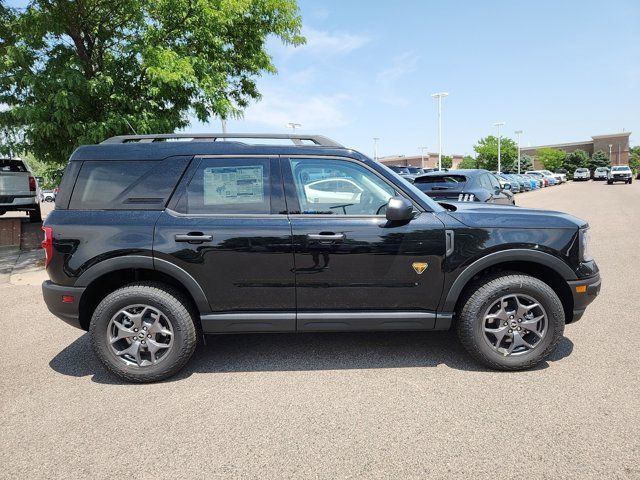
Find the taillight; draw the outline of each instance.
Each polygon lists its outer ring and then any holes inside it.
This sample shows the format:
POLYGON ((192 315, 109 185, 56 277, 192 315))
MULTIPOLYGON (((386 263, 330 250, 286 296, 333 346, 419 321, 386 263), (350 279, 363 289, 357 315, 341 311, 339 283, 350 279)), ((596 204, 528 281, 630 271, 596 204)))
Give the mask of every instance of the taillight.
POLYGON ((52 253, 53 247, 52 243, 53 237, 53 232, 52 227, 43 226, 42 229, 44 232, 44 238, 41 245, 45 252, 45 268, 48 266, 52 258, 52 253))
POLYGON ((30 191, 36 191, 37 185, 36 186, 36 181, 34 177, 30 176, 29 179, 29 185, 30 191))

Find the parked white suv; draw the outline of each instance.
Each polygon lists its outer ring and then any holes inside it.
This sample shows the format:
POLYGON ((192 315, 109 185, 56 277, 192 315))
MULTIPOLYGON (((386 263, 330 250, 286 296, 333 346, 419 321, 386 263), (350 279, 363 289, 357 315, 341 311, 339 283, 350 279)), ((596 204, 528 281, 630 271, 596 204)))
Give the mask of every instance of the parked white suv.
POLYGON ((588 181, 590 178, 590 173, 589 169, 585 168, 577 168, 574 173, 573 177, 574 181, 588 181))
POLYGON ((612 167, 607 176, 607 183, 611 184, 618 181, 622 181, 628 184, 632 184, 632 171, 628 165, 617 165, 612 167))
POLYGON ((16 158, 0 158, 0 215, 4 215, 8 211, 23 211, 28 213, 31 222, 41 222, 41 213, 40 204, 36 179, 29 170, 25 162, 16 158))
POLYGON ((596 180, 606 180, 608 176, 609 168, 605 167, 597 167, 594 171, 593 175, 593 179, 596 180))

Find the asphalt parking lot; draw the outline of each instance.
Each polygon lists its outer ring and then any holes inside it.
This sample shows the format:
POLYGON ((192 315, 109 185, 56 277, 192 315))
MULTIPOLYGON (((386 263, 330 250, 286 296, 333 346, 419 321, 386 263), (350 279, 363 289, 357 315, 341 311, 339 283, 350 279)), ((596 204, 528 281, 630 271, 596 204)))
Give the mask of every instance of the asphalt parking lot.
POLYGON ((0 325, 3 331, 0 353, 0 478, 201 478, 640 478, 640 362, 637 348, 640 251, 640 182, 632 184, 574 183, 517 195, 517 205, 562 210, 590 221, 592 246, 603 277, 602 293, 577 324, 568 326, 560 346, 550 360, 533 371, 510 373, 487 371, 470 360, 451 333, 408 333, 222 336, 209 338, 206 346, 201 346, 183 373, 168 382, 149 385, 124 385, 107 374, 90 351, 88 336, 51 316, 43 304, 39 286, 0 285, 0 325))

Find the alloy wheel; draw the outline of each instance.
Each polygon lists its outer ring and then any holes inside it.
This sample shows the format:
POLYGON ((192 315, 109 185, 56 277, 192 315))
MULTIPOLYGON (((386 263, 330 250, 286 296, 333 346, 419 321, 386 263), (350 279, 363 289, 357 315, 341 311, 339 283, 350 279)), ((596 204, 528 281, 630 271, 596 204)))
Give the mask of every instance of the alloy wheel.
POLYGON ((156 308, 148 305, 136 304, 120 309, 111 319, 107 328, 107 340, 113 353, 122 361, 128 365, 132 365, 140 367, 146 367, 157 364, 166 358, 172 347, 174 335, 172 326, 166 315, 156 308))
POLYGON ((547 332, 548 320, 546 312, 540 303, 532 297, 524 294, 510 294, 502 297, 495 302, 486 310, 482 321, 483 337, 487 344, 495 351, 505 356, 517 356, 525 354, 538 347, 542 342, 547 332))

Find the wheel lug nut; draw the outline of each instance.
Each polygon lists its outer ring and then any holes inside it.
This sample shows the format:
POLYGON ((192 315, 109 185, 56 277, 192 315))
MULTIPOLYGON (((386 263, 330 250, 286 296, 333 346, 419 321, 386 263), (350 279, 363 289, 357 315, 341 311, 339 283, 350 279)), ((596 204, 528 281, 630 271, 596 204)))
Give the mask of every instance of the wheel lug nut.
POLYGON ((518 319, 519 324, 521 321, 522 323, 522 319, 518 319))
POLYGON ((144 329, 142 330, 145 330, 146 332, 147 328, 146 326, 142 328, 144 329))
POLYGON ((521 327, 518 327, 517 330, 520 331, 521 331, 521 327))
POLYGON ((134 328, 134 332, 138 332, 138 329, 136 328, 134 328))
POLYGON ((141 343, 143 344, 146 344, 146 341, 144 340, 143 339, 141 343))
POLYGON ((151 334, 148 334, 147 337, 150 338, 151 338, 151 334))
POLYGON ((514 330, 510 329, 509 328, 508 333, 512 333, 513 331, 514 330))

